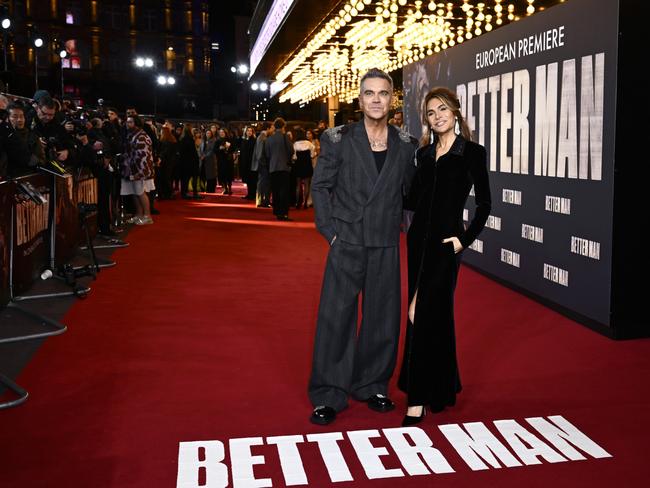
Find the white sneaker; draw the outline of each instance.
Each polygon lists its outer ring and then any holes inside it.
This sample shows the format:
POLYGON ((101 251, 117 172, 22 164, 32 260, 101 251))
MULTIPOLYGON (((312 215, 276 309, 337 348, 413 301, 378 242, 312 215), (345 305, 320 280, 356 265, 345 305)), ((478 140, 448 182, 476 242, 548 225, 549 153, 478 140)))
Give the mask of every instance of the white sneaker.
POLYGON ((149 225, 154 223, 154 221, 148 216, 145 216, 138 218, 135 222, 136 225, 149 225))

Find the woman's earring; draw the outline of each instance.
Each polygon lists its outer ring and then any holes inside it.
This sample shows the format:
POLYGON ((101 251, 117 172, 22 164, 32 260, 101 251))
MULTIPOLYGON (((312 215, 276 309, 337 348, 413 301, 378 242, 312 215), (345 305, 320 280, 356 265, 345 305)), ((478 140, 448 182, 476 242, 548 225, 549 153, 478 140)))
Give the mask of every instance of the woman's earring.
POLYGON ((429 128, 430 132, 430 144, 433 144, 434 140, 434 132, 432 128, 431 127, 429 128))
POLYGON ((456 135, 459 135, 461 133, 460 129, 460 125, 458 119, 456 117, 454 130, 456 135))

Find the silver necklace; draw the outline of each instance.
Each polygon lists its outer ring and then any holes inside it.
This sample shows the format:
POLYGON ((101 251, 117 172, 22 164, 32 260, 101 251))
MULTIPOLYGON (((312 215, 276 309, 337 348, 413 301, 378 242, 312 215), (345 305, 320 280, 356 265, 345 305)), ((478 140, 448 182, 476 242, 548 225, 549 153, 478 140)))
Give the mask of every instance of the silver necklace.
POLYGON ((374 139, 369 136, 368 138, 370 143, 371 149, 375 150, 379 150, 386 149, 387 147, 387 133, 385 136, 379 139, 374 139))

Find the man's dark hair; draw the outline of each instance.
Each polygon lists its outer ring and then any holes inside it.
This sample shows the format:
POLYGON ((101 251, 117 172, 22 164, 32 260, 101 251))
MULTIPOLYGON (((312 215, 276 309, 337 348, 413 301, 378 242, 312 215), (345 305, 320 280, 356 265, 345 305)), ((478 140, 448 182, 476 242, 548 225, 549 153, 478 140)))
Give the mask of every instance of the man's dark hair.
POLYGON ((54 99, 49 96, 43 96, 38 100, 37 105, 40 108, 56 109, 56 105, 54 99))
POLYGON ((127 118, 131 118, 135 121, 134 122, 135 127, 142 128, 145 126, 141 117, 137 115, 134 116, 130 116, 127 118))
POLYGON ((392 91, 393 87, 393 81, 389 74, 377 68, 372 68, 366 72, 362 77, 360 81, 360 91, 361 91, 363 84, 366 79, 373 78, 380 78, 386 80, 389 84, 392 91))
POLYGON ((21 110, 24 114, 26 110, 24 105, 20 102, 14 101, 7 106, 7 112, 11 111, 12 110, 21 110))
POLYGON ((273 124, 276 130, 277 129, 281 129, 285 127, 286 125, 286 123, 284 119, 280 117, 279 117, 274 120, 273 124))

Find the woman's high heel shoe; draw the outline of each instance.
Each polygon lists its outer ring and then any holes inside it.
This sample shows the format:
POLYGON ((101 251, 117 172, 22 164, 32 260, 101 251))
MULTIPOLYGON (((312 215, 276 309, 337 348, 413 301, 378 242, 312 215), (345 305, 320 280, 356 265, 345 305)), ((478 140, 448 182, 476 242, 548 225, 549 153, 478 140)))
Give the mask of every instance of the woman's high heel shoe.
POLYGON ((423 407, 422 411, 419 417, 406 415, 403 420, 402 425, 404 427, 414 425, 419 423, 423 420, 426 415, 426 407, 423 407))

